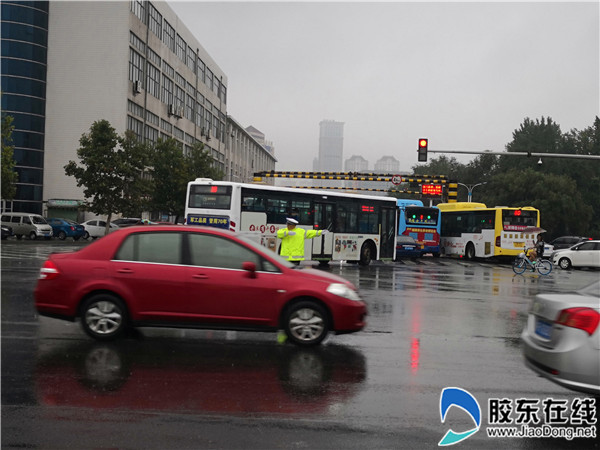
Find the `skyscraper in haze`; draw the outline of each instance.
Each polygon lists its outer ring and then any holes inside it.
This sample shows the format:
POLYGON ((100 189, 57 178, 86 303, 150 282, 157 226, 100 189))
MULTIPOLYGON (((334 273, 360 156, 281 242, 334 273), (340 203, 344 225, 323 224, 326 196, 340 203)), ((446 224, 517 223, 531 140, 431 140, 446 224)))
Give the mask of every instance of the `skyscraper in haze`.
POLYGON ((339 172, 343 170, 343 129, 344 123, 331 120, 324 120, 320 122, 318 170, 323 171, 332 171, 339 172))

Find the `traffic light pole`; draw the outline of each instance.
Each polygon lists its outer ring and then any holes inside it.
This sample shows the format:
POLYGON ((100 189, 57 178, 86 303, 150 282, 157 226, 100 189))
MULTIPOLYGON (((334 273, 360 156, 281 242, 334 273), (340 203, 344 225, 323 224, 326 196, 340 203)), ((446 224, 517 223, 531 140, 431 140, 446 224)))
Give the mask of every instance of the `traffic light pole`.
POLYGON ((428 149, 428 153, 449 153, 462 154, 485 155, 514 156, 539 157, 559 158, 578 159, 600 160, 600 155, 591 155, 569 154, 550 153, 530 152, 501 152, 483 151, 449 150, 436 150, 428 149))

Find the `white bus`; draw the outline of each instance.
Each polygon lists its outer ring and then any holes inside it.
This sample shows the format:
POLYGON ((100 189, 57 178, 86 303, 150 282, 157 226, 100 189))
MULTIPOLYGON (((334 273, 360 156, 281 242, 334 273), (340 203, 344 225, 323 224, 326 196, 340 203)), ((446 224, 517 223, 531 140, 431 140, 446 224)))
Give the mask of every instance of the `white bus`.
POLYGON ((279 187, 255 184, 247 184, 199 178, 188 183, 185 212, 185 224, 190 225, 212 226, 252 235, 263 245, 277 252, 280 245, 276 237, 277 229, 285 227, 287 216, 299 220, 299 226, 306 229, 317 229, 330 230, 328 234, 307 240, 305 244, 305 258, 325 264, 330 260, 355 261, 367 266, 373 260, 393 260, 395 256, 397 225, 396 198, 332 192, 323 190, 279 187))
POLYGON ((467 259, 495 257, 516 257, 526 247, 533 247, 539 229, 540 217, 539 211, 532 207, 487 207, 484 203, 464 202, 442 203, 436 205, 441 211, 441 235, 440 244, 442 255, 463 257, 467 259))

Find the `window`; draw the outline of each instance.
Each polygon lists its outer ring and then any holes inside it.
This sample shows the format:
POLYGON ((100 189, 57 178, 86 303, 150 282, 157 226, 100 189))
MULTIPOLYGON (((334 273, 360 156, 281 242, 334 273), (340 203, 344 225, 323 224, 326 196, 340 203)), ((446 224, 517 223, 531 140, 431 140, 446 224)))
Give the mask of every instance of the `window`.
POLYGON ((152 48, 147 47, 147 59, 153 63, 159 68, 161 67, 161 59, 159 55, 151 49, 152 48))
POLYGON ((162 15, 158 11, 152 4, 148 2, 149 8, 149 15, 148 26, 151 31, 161 40, 162 34, 162 15))
POLYGON ((137 138, 141 141, 143 136, 143 122, 136 119, 131 116, 127 115, 127 129, 133 131, 137 138))
POLYGON ((164 73, 168 75, 171 79, 175 77, 175 73, 174 68, 170 65, 164 60, 163 61, 162 69, 164 73))
POLYGON ((174 85, 173 81, 164 74, 163 73, 162 92, 162 101, 167 105, 173 104, 173 99, 174 85))
POLYGON ((147 65, 147 76, 146 89, 148 93, 158 99, 160 99, 160 72, 158 68, 148 62, 147 65))
POLYGON ((193 233, 189 233, 190 255, 190 261, 191 265, 208 267, 232 269, 242 269, 243 262, 253 262, 259 269, 261 266, 261 257, 249 249, 235 242, 216 236, 193 233))
POLYGON ((167 121, 166 121, 163 119, 161 119, 161 123, 160 124, 162 129, 168 133, 169 135, 172 134, 172 124, 167 121))
POLYGON ((195 60, 196 62, 196 56, 192 48, 188 46, 187 49, 187 59, 186 64, 192 71, 192 72, 196 73, 195 60))
POLYGON ((147 122, 157 126, 159 126, 159 117, 151 112, 150 111, 146 111, 146 118, 147 122))
POLYGON ((186 59, 186 55, 187 45, 183 38, 178 34, 176 36, 176 54, 179 58, 185 65, 186 59))
POLYGON ((146 23, 145 18, 145 13, 146 15, 144 2, 140 0, 132 0, 131 3, 131 11, 144 23, 146 23))
POLYGON ((197 66, 198 76, 201 82, 202 81, 204 84, 205 80, 205 71, 206 67, 204 62, 199 58, 197 60, 197 66))
POLYGON ((175 52, 175 29, 166 21, 168 20, 164 20, 163 39, 163 43, 173 52, 175 52))
POLYGON ((182 233, 160 232, 154 233, 139 233, 128 236, 119 249, 115 257, 115 260, 133 261, 142 262, 166 264, 181 264, 182 260, 182 233))
POLYGON ((132 32, 130 30, 130 42, 134 48, 136 48, 140 53, 145 54, 146 52, 146 46, 144 42, 136 35, 132 32))
POLYGON ((203 125, 204 108, 202 107, 200 103, 197 103, 196 108, 197 106, 196 113, 196 125, 200 127, 204 126, 203 125))
POLYGON ((193 185, 190 187, 189 206, 191 208, 201 208, 222 209, 226 210, 230 208, 231 200, 231 186, 220 186, 198 185, 193 185))
POLYGON ((210 90, 214 89, 213 88, 213 74, 211 70, 207 68, 206 70, 205 83, 210 90))
POLYGON ((143 72, 144 60, 143 56, 134 50, 130 48, 129 69, 129 80, 133 82, 138 80, 143 81, 143 72))
POLYGON ((158 130, 154 128, 147 125, 145 127, 145 139, 147 142, 156 143, 158 140, 158 134, 159 134, 158 130))
POLYGON ((131 101, 128 101, 128 111, 137 116, 141 118, 145 117, 144 116, 144 111, 143 107, 131 101))
POLYGON ((178 139, 183 141, 184 139, 184 135, 185 135, 184 131, 178 128, 179 127, 174 127, 174 136, 178 139))
POLYGON ((177 107, 181 107, 185 105, 185 95, 184 91, 180 86, 176 85, 175 86, 175 103, 177 107))

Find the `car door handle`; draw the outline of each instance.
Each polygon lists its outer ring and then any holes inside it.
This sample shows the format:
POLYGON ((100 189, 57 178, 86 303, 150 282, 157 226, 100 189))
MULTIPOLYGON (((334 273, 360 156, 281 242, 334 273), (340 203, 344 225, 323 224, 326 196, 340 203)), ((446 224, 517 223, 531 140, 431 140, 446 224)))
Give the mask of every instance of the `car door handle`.
POLYGON ((209 277, 207 275, 203 274, 194 274, 193 277, 195 279, 208 279, 209 277))
POLYGON ((125 268, 123 269, 118 269, 117 272, 120 273, 129 274, 134 273, 133 269, 125 268))

